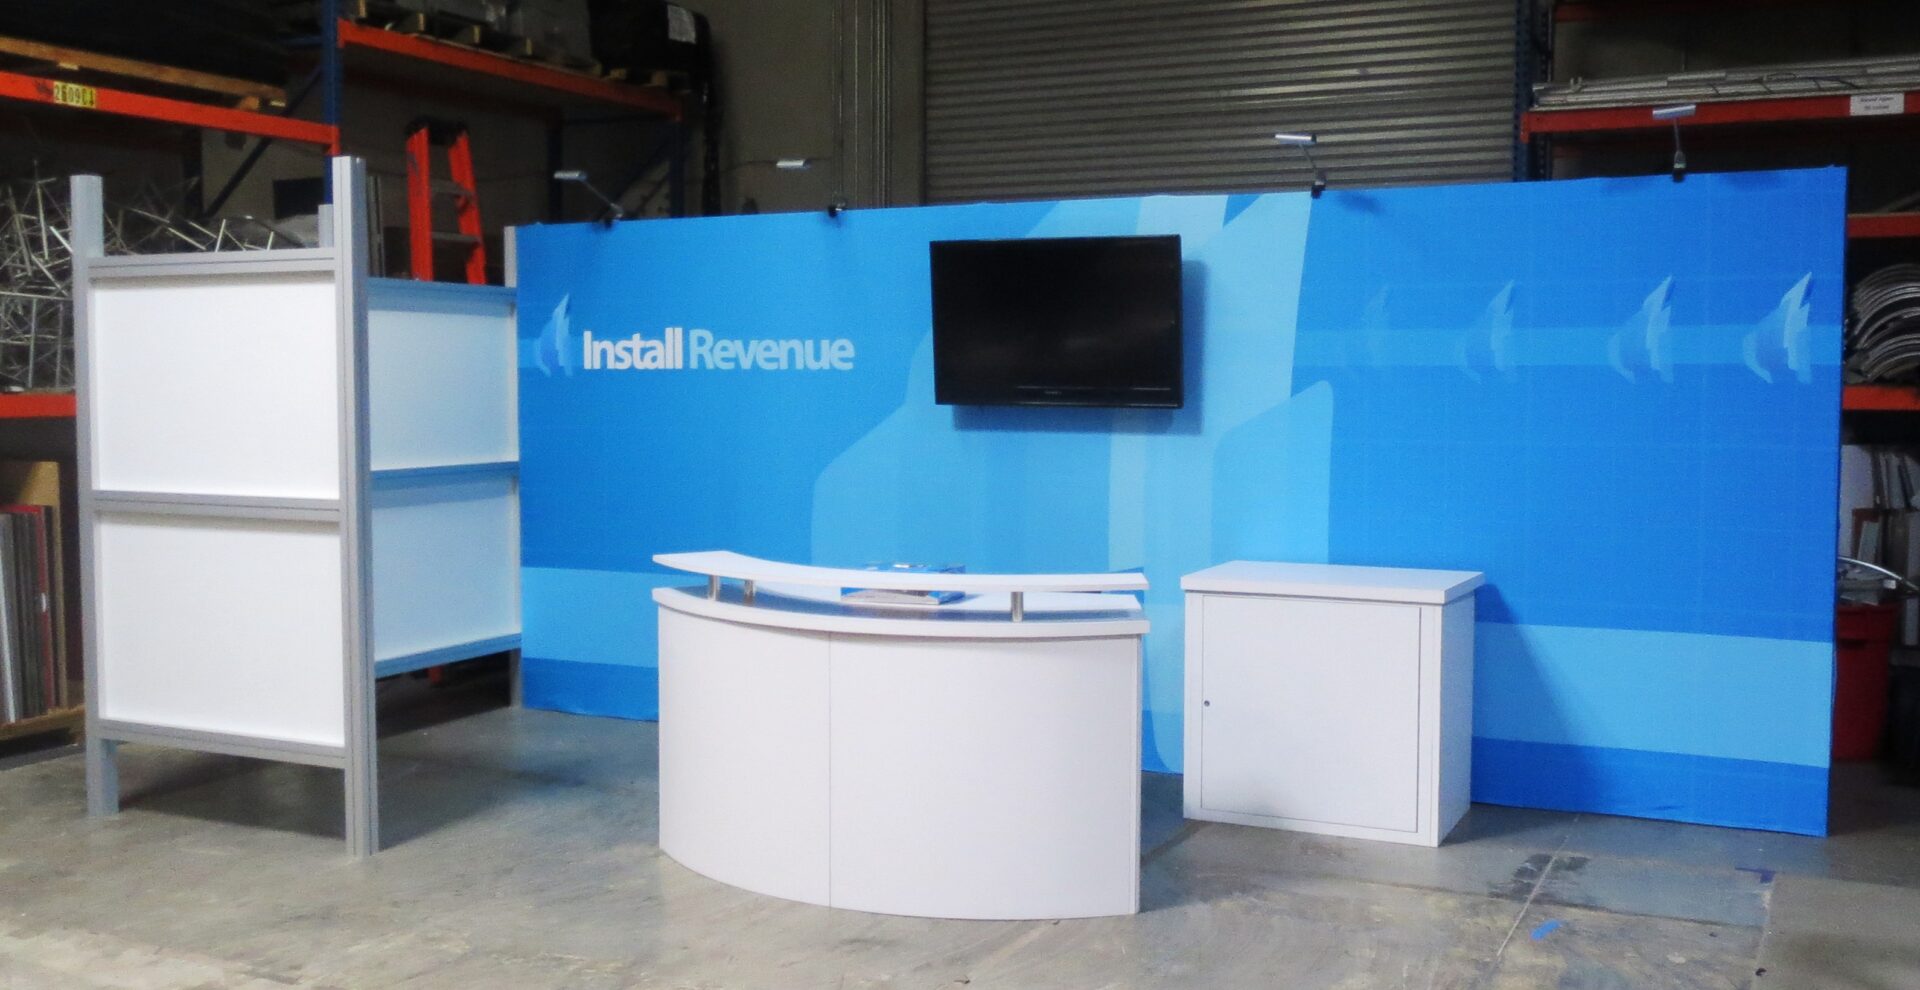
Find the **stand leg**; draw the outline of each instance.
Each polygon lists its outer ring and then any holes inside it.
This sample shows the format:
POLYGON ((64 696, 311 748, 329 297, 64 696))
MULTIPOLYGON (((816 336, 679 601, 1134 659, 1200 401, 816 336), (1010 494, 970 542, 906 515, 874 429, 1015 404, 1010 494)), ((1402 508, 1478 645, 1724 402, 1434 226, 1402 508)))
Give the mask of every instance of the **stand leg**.
POLYGON ((89 734, 85 741, 86 785, 88 815, 105 816, 116 814, 119 810, 120 791, 117 758, 117 742, 89 734))
POLYGON ((378 792, 376 776, 376 760, 368 753, 365 759, 351 751, 345 773, 346 838, 350 855, 356 858, 365 858, 378 851, 378 792))

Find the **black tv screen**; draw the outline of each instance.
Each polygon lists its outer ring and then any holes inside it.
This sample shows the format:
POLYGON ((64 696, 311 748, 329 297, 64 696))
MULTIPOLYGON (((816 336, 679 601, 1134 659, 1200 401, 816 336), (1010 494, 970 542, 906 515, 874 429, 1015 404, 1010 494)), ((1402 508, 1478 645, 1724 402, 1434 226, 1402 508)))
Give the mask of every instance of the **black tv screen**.
POLYGON ((936 402, 949 405, 1049 405, 1179 408, 1183 405, 1181 258, 1178 236, 939 241, 930 244, 936 402))

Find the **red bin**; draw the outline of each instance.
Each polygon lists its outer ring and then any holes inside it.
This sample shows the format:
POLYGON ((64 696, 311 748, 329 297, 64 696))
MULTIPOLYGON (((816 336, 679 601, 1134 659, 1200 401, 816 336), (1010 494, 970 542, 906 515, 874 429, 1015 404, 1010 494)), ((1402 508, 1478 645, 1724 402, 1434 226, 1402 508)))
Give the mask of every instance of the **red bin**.
POLYGON ((1878 756, 1887 720, 1891 647, 1900 612, 1897 604, 1846 604, 1836 607, 1836 680, 1834 698, 1832 756, 1833 760, 1869 760, 1878 756))

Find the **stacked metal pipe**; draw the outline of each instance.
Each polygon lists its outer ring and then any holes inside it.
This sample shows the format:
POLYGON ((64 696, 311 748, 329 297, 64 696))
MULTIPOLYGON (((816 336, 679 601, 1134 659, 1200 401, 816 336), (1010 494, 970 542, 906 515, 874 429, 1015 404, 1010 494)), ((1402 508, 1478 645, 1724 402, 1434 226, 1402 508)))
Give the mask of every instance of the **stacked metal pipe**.
POLYGON ((1920 56, 1906 55, 1886 57, 1870 57, 1593 80, 1577 78, 1566 82, 1534 84, 1534 107, 1543 110, 1631 106, 1693 102, 1733 101, 1821 95, 1900 92, 1920 88, 1920 56))
POLYGON ((1920 264, 1904 263, 1884 267, 1860 280, 1853 290, 1851 302, 1852 316, 1847 333, 1848 369, 1853 379, 1870 382, 1913 380, 1920 377, 1920 264))
MULTIPOLYGON (((70 225, 66 179, 34 176, 0 181, 0 389, 69 390, 73 385, 71 280, 73 255, 67 236, 70 225)), ((104 210, 106 248, 109 254, 248 250, 300 245, 282 231, 252 218, 198 222, 181 215, 182 191, 149 186, 131 201, 109 201, 104 210)))

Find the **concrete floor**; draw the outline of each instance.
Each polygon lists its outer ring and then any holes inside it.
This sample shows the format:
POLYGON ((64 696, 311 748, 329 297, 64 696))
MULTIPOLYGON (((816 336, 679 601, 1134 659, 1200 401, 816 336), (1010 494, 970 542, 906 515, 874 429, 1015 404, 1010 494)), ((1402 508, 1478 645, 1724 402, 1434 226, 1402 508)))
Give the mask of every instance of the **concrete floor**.
MULTIPOLYGON (((84 819, 82 760, 71 752, 0 772, 0 989, 216 990, 297 987, 534 988, 1319 988, 1920 988, 1920 791, 1881 784, 1870 766, 1843 771, 1831 840, 1477 805, 1452 841, 1438 851, 1181 821, 1177 776, 1146 779, 1142 913, 1134 918, 1038 923, 939 922, 829 910, 747 894, 690 873, 655 848, 655 725, 488 707, 498 684, 439 691, 426 709, 391 710, 383 698, 381 769, 386 850, 365 864, 347 860, 339 837, 340 781, 333 772, 135 747, 122 750, 127 809, 114 819, 84 819)), ((404 682, 382 694, 420 693, 404 682)))

